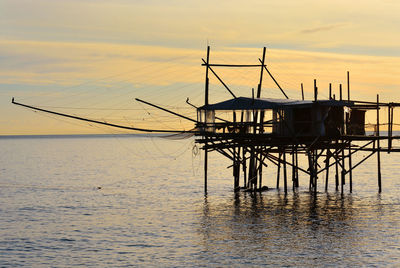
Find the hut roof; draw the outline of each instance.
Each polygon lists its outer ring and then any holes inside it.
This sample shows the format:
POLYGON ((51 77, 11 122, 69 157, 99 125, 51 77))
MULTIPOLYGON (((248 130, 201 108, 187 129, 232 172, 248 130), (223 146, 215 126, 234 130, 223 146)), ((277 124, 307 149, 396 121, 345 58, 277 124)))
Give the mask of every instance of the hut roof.
POLYGON ((353 102, 344 101, 336 100, 320 100, 316 101, 306 100, 282 99, 263 98, 257 99, 250 98, 244 97, 239 97, 213 104, 205 105, 198 108, 198 109, 203 110, 260 110, 284 108, 295 107, 293 106, 304 107, 310 107, 314 104, 318 103, 319 105, 326 106, 353 106, 353 102))

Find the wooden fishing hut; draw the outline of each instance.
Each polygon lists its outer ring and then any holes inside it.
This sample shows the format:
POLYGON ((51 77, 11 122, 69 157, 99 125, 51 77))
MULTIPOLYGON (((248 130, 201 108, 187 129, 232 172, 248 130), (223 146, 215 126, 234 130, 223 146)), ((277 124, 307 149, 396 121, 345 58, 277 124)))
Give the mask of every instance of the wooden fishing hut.
POLYGON ((329 87, 329 99, 325 100, 318 99, 318 90, 316 80, 314 80, 314 100, 304 100, 303 84, 301 85, 302 95, 302 100, 290 99, 272 75, 265 64, 265 47, 259 65, 245 65, 213 64, 209 62, 209 47, 207 53, 207 60, 202 60, 206 69, 205 104, 197 109, 196 142, 200 144, 205 153, 204 172, 204 186, 207 193, 208 153, 215 151, 231 160, 234 180, 234 192, 242 189, 249 191, 261 191, 269 188, 263 185, 263 168, 277 167, 276 188, 280 187, 282 177, 285 194, 288 188, 287 168, 291 168, 291 177, 293 191, 299 186, 299 172, 305 173, 309 178, 309 189, 316 194, 318 182, 324 179, 326 192, 328 187, 330 168, 335 168, 335 188, 338 192, 340 186, 342 192, 347 179, 351 193, 353 180, 352 171, 373 155, 377 153, 378 185, 379 193, 382 189, 380 152, 384 151, 389 153, 400 151, 392 147, 392 140, 400 138, 392 135, 393 129, 393 110, 399 103, 380 103, 378 94, 376 102, 370 102, 350 100, 350 92, 349 73, 347 73, 347 100, 343 99, 342 87, 340 84, 340 98, 336 100, 332 93, 331 83, 329 87), (257 87, 257 94, 253 93, 251 98, 245 97, 237 97, 217 74, 214 69, 220 67, 247 67, 260 68, 260 81, 257 87), (211 104, 208 99, 209 85, 209 70, 231 94, 234 98, 220 102, 211 104), (285 99, 261 98, 263 75, 265 70, 285 97, 285 99), (376 110, 377 120, 374 133, 366 134, 365 113, 370 110, 376 110), (380 134, 379 110, 383 107, 388 107, 387 135, 380 134), (353 154, 364 151, 370 152, 356 163, 352 162, 353 154), (299 155, 304 155, 307 160, 303 168, 299 163, 299 155), (381 140, 387 141, 387 147, 381 147, 381 140), (243 184, 240 183, 241 173, 243 184))
POLYGON ((299 172, 305 173, 309 178, 309 190, 317 193, 317 186, 321 180, 325 180, 325 192, 328 188, 330 169, 334 168, 335 189, 343 191, 344 186, 347 182, 351 193, 353 180, 352 171, 373 155, 377 154, 377 176, 379 193, 382 189, 380 152, 400 152, 400 148, 393 148, 392 141, 400 136, 393 136, 394 108, 400 106, 399 102, 381 103, 377 94, 377 102, 350 100, 350 91, 349 72, 347 72, 347 99, 344 99, 341 84, 338 99, 332 93, 332 87, 329 83, 329 98, 325 100, 318 99, 318 89, 316 80, 314 80, 314 99, 304 100, 303 84, 301 84, 302 100, 290 99, 265 65, 265 46, 262 56, 259 60, 260 64, 252 65, 218 64, 210 63, 210 47, 207 47, 207 59, 202 64, 206 69, 204 105, 199 107, 192 105, 187 98, 186 102, 197 110, 197 119, 191 118, 149 102, 136 98, 140 102, 192 122, 195 126, 190 131, 182 131, 163 129, 140 128, 96 120, 25 104, 12 100, 13 104, 37 111, 78 120, 134 131, 164 133, 188 133, 196 136, 196 141, 204 151, 204 189, 207 194, 208 154, 215 151, 228 158, 232 163, 229 167, 233 170, 234 190, 261 191, 268 188, 263 183, 263 169, 275 166, 277 170, 276 187, 280 188, 282 178, 285 194, 288 188, 288 168, 291 168, 291 177, 293 191, 299 186, 299 172), (231 68, 260 68, 260 78, 256 91, 252 90, 252 97, 238 97, 218 75, 214 69, 222 67, 231 68), (216 103, 209 103, 209 76, 211 72, 231 95, 231 99, 216 103), (264 72, 268 74, 284 97, 283 99, 261 98, 262 85, 264 72), (376 122, 373 133, 366 133, 365 115, 368 110, 376 113, 376 122), (383 124, 379 121, 381 108, 387 108, 387 123, 383 124), (353 155, 360 152, 369 152, 360 158, 353 164, 353 155), (307 160, 305 165, 299 162, 299 156, 304 156, 307 160), (381 135, 381 126, 387 126, 387 134, 381 135), (386 141, 386 146, 381 146, 381 141, 386 141), (241 173, 243 183, 240 183, 241 173))

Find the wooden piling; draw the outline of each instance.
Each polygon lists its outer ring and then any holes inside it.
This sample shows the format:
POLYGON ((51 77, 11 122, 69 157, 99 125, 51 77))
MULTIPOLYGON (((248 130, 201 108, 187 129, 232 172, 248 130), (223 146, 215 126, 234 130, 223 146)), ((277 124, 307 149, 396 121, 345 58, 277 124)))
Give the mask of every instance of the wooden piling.
POLYGON ((287 192, 287 170, 286 157, 286 153, 287 152, 283 151, 283 164, 284 180, 284 191, 286 195, 287 192))
POLYGON ((279 156, 279 157, 277 165, 277 173, 276 188, 279 189, 280 183, 280 176, 281 160, 282 154, 280 151, 279 156))
POLYGON ((303 83, 301 83, 301 90, 302 96, 302 100, 304 100, 304 94, 303 83))
POLYGON ((243 187, 247 187, 247 167, 246 162, 247 164, 246 156, 246 152, 245 147, 243 147, 242 154, 242 162, 243 178, 243 187))
POLYGON ((380 150, 381 150, 380 146, 380 142, 379 135, 380 137, 379 118, 379 108, 380 110, 379 103, 379 94, 377 94, 377 123, 376 134, 378 139, 377 140, 377 149, 378 173, 378 184, 379 192, 380 194, 382 190, 381 181, 381 167, 380 150))
POLYGON ((388 152, 389 154, 392 148, 392 143, 393 119, 393 109, 391 105, 391 103, 389 103, 388 108, 388 152))
POLYGON ((294 166, 294 179, 293 183, 295 188, 298 188, 299 186, 298 168, 298 157, 297 146, 295 146, 294 149, 294 153, 295 159, 293 164, 294 166))
POLYGON ((329 98, 331 101, 332 97, 332 85, 333 84, 329 83, 329 98))
POLYGON ((318 193, 317 192, 317 182, 318 176, 317 178, 318 170, 318 150, 315 150, 314 157, 314 183, 313 181, 314 187, 314 194, 318 193))
POLYGON ((339 181, 339 173, 338 160, 339 162, 338 153, 338 140, 336 140, 335 158, 335 172, 336 170, 335 179, 335 187, 336 191, 338 191, 339 181))
POLYGON ((295 148, 293 144, 292 149, 292 188, 293 192, 295 189, 296 182, 295 184, 296 178, 296 167, 295 152, 295 148))
POLYGON ((314 156, 314 152, 312 151, 307 153, 309 168, 310 179, 309 180, 309 191, 311 192, 313 184, 314 168, 313 160, 314 156))
POLYGON ((350 193, 352 193, 352 156, 351 145, 351 141, 349 141, 349 150, 348 148, 349 154, 349 183, 350 193))
POLYGON ((392 148, 392 144, 393 128, 393 118, 394 110, 393 110, 394 108, 390 105, 389 104, 389 108, 391 111, 390 124, 390 128, 389 143, 389 152, 390 152, 392 148))
POLYGON ((345 169, 345 159, 344 150, 345 152, 344 144, 344 140, 342 140, 342 145, 343 147, 341 151, 342 153, 342 157, 341 155, 342 159, 341 160, 342 164, 341 169, 342 167, 341 174, 341 193, 343 194, 344 187, 345 183, 345 176, 346 172, 345 169))
POLYGON ((208 164, 208 153, 207 149, 203 150, 205 151, 204 158, 204 194, 207 195, 207 180, 208 164))
POLYGON ((325 188, 325 192, 329 191, 328 190, 329 173, 329 165, 330 155, 330 151, 328 148, 326 154, 325 167, 326 171, 325 188))

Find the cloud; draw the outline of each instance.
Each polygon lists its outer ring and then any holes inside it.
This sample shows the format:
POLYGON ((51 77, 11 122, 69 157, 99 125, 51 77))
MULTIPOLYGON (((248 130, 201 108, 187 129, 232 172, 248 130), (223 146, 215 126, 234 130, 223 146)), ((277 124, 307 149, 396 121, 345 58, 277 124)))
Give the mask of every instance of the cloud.
MULTIPOLYGON (((187 96, 195 105, 201 105, 204 101, 204 69, 201 65, 201 58, 205 56, 205 50, 170 48, 155 46, 127 45, 94 42, 88 43, 15 40, 4 41, 0 42, 0 56, 3 60, 0 66, 0 90, 8 92, 0 96, 0 105, 3 101, 3 107, 8 107, 12 96, 29 100, 28 104, 97 108, 125 108, 129 110, 121 112, 105 110, 86 113, 87 110, 79 110, 76 114, 93 118, 107 119, 120 117, 124 124, 128 121, 136 126, 149 127, 149 122, 159 126, 161 120, 165 121, 165 114, 150 113, 157 121, 146 121, 150 117, 131 99, 138 97, 160 104, 183 108, 187 96)), ((334 92, 337 93, 338 85, 346 83, 346 72, 350 70, 352 97, 367 100, 373 100, 379 92, 383 101, 400 99, 400 93, 395 89, 400 87, 398 80, 400 73, 400 57, 373 56, 277 49, 267 49, 267 64, 269 69, 291 98, 300 98, 300 83, 304 83, 307 98, 311 96, 313 79, 317 79, 321 98, 327 96, 329 82, 333 84, 334 92)), ((256 87, 259 80, 259 69, 221 68, 215 67, 215 71, 238 96, 251 96, 251 87, 256 87)), ((262 47, 254 48, 226 47, 220 48, 212 47, 210 59, 214 63, 242 63, 257 64, 262 52, 262 47)), ((214 102, 229 98, 229 94, 211 74, 210 101, 214 102)), ((281 94, 267 74, 263 83, 262 97, 282 98, 281 94)), ((44 129, 49 133, 48 121, 36 120, 37 127, 33 132, 44 129)), ((0 108, 0 112, 14 118, 15 107, 0 108)), ((0 133, 12 133, 6 123, 0 133)), ((13 133, 23 133, 24 125, 19 129, 15 129, 13 133)), ((25 115, 20 114, 19 120, 25 115)))
POLYGON ((330 31, 334 29, 343 27, 347 25, 346 23, 338 23, 334 24, 324 25, 320 26, 306 29, 304 29, 299 33, 306 34, 311 34, 319 32, 330 31))

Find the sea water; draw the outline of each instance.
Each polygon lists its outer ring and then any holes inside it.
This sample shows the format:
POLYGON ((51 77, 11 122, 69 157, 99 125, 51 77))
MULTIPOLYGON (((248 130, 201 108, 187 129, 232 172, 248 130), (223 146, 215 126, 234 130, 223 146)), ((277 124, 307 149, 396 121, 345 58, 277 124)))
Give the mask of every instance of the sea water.
MULTIPOLYGON (((205 198, 203 187, 203 155, 192 139, 173 141, 151 136, 47 136, 0 137, 0 267, 128 267, 201 267, 240 266, 370 266, 400 266, 400 153, 382 154, 382 178, 383 192, 379 195, 377 183, 377 162, 374 155, 353 171, 353 193, 349 193, 348 180, 343 194, 335 191, 333 170, 330 176, 328 193, 324 191, 324 175, 320 176, 317 196, 308 193, 308 176, 300 175, 300 188, 293 193, 290 178, 288 195, 276 188, 276 169, 271 165, 264 169, 263 182, 272 189, 266 192, 254 194, 246 193, 234 194, 232 172, 229 161, 216 153, 209 153, 208 194, 205 198)), ((368 153, 360 153, 353 158, 353 165, 368 153)))

